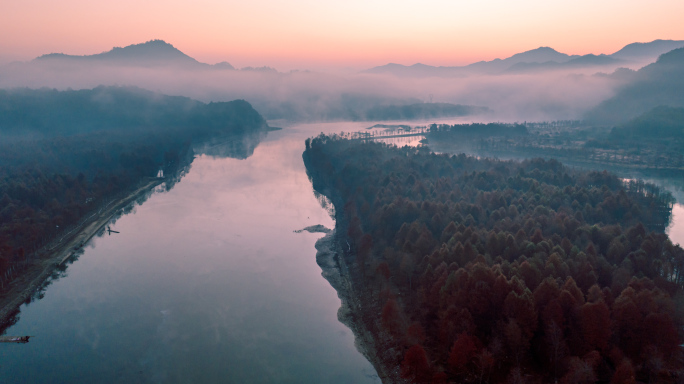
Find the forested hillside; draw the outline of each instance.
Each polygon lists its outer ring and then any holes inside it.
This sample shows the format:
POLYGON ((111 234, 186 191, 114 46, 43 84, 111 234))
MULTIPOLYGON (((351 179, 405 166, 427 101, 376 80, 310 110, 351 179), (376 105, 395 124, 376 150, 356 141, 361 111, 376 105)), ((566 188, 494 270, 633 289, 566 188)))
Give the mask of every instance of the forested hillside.
POLYGON ((675 142, 679 144, 684 140, 684 108, 678 108, 663 106, 659 106, 640 116, 618 127, 612 128, 610 140, 626 141, 628 142, 648 141, 675 142))
POLYGON ((266 128, 266 122, 245 100, 239 100, 206 104, 186 97, 164 95, 133 87, 109 87, 101 86, 93 89, 59 91, 47 88, 38 90, 23 88, 7 90, 0 90, 0 135, 39 135, 51 137, 106 130, 119 131, 139 131, 143 129, 167 133, 168 131, 188 130, 187 134, 220 134, 228 132, 239 133, 257 128, 266 128))
POLYGON ((219 137, 233 137, 261 131, 268 127, 262 117, 244 101, 205 104, 191 99, 165 96, 134 88, 101 87, 91 90, 69 91, 19 89, 0 92, 0 216, 0 293, 15 276, 41 256, 38 251, 58 235, 63 235, 90 212, 94 211, 162 171, 171 184, 190 163, 193 156, 192 144, 219 137))
POLYGON ((616 95, 603 102, 585 114, 585 120, 593 124, 612 125, 624 123, 658 106, 684 107, 684 48, 678 48, 660 56, 656 62, 640 69, 630 82, 618 89, 616 95))
POLYGON ((683 376, 681 344, 684 250, 672 244, 662 230, 670 217, 672 197, 654 186, 638 182, 625 183, 610 173, 572 171, 556 161, 530 160, 521 163, 434 154, 423 148, 398 148, 379 143, 344 140, 322 136, 307 141, 303 157, 314 188, 332 199, 336 209, 337 234, 357 292, 361 292, 359 322, 373 334, 383 364, 400 368, 403 379, 418 383, 483 383, 678 382, 683 376))

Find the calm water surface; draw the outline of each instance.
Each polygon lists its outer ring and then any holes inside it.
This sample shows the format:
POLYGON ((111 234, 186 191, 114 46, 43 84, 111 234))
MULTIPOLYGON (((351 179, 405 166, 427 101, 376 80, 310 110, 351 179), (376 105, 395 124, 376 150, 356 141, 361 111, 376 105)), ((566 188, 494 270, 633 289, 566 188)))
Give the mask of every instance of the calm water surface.
MULTIPOLYGON (((35 335, 27 345, 0 344, 0 383, 82 383, 105 382, 150 383, 220 382, 225 383, 380 383, 373 368, 355 348, 353 335, 335 316, 341 303, 316 264, 314 243, 322 234, 296 233, 292 231, 317 223, 332 228, 335 224, 314 196, 301 159, 304 139, 322 132, 356 131, 368 127, 369 123, 333 123, 295 126, 271 133, 246 160, 198 156, 187 175, 169 192, 157 193, 135 211, 120 218, 111 228, 122 233, 95 238, 62 277, 47 288, 44 298, 21 308, 20 321, 6 332, 12 335, 35 335)), ((674 242, 684 244, 684 206, 677 204, 673 211, 673 222, 667 230, 674 242)), ((398 145, 418 145, 418 137, 385 140, 398 145)))
POLYGON ((149 200, 111 226, 121 233, 95 238, 62 277, 47 288, 44 298, 21 308, 20 320, 6 334, 34 335, 29 344, 0 344, 0 383, 91 383, 95 382, 164 383, 380 383, 373 368, 355 348, 353 334, 336 319, 340 301, 316 264, 314 242, 323 235, 292 231, 320 223, 332 229, 334 222, 315 198, 301 158, 305 138, 324 130, 340 132, 340 124, 298 126, 270 133, 247 160, 201 156, 194 161, 188 174, 170 192, 154 194, 149 200))
POLYGON ((671 222, 666 232, 667 232, 672 242, 681 246, 684 247, 684 204, 678 203, 674 205, 672 212, 672 217, 671 222))

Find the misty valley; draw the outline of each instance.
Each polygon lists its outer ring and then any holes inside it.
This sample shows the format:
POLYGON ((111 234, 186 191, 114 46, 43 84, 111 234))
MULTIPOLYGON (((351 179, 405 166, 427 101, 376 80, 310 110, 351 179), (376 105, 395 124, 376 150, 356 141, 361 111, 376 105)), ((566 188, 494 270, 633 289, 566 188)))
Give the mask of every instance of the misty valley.
POLYGON ((500 59, 450 67, 390 64, 350 74, 234 67, 226 62, 211 65, 197 61, 164 41, 155 40, 92 55, 49 54, 0 66, 0 352, 0 382, 277 383, 684 383, 684 154, 684 42, 668 40, 629 45, 612 54, 572 56, 544 47, 500 59))

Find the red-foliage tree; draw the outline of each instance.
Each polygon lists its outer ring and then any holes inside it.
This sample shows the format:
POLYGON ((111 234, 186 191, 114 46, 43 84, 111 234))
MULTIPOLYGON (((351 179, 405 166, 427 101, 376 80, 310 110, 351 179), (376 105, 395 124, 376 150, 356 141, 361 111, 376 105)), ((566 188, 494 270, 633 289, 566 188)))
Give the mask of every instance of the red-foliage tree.
POLYGON ((430 381, 432 377, 430 364, 428 360, 427 356, 423 347, 419 345, 414 345, 406 351, 404 358, 401 364, 401 377, 411 380, 416 383, 426 383, 430 381))

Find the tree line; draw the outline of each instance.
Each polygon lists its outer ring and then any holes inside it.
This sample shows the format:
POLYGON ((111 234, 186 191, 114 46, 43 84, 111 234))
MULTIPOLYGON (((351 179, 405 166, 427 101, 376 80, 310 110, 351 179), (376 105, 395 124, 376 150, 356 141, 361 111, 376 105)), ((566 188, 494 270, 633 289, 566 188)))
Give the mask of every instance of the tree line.
POLYGON ((262 117, 245 101, 205 104, 191 99, 166 96, 135 88, 99 87, 91 90, 61 91, 46 89, 0 90, 0 186, 0 293, 7 289, 10 281, 48 251, 42 248, 120 194, 133 190, 142 182, 156 176, 160 170, 167 176, 168 186, 186 170, 193 158, 193 144, 223 136, 244 135, 262 131, 267 125, 262 117))
POLYGON ((322 135, 307 141, 303 157, 315 190, 329 197, 335 205, 337 233, 355 284, 360 287, 361 320, 376 338, 384 364, 399 367, 403 379, 418 383, 474 382, 479 383, 591 383, 678 382, 684 377, 681 341, 684 250, 672 244, 662 231, 671 216, 672 196, 654 186, 638 182, 626 183, 611 173, 571 170, 555 160, 534 159, 521 162, 480 159, 463 155, 437 155, 424 148, 399 148, 372 142, 355 142, 322 135))

